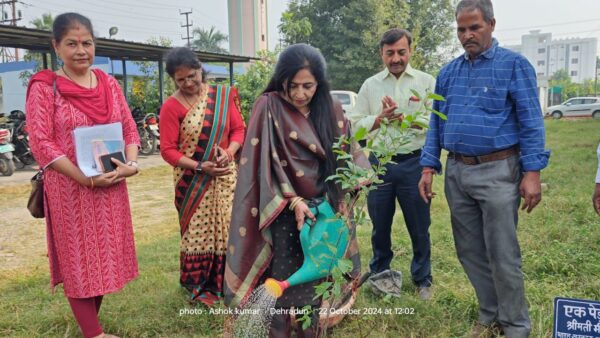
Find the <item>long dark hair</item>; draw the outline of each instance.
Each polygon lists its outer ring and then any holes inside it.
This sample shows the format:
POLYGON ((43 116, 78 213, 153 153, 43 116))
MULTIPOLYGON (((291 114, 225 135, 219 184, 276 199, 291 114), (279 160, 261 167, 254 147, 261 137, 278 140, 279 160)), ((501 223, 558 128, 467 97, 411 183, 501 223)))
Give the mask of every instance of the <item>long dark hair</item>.
POLYGON ((316 91, 309 104, 311 114, 309 115, 321 143, 325 151, 326 158, 319 167, 319 183, 326 183, 328 197, 337 211, 342 195, 340 187, 332 181, 325 182, 326 178, 334 174, 337 167, 336 157, 332 151, 332 146, 335 140, 334 130, 336 123, 332 98, 326 72, 326 63, 322 54, 315 48, 306 44, 295 44, 286 48, 280 55, 273 75, 263 93, 272 92, 289 93, 292 80, 300 70, 307 69, 315 78, 318 84, 316 91))

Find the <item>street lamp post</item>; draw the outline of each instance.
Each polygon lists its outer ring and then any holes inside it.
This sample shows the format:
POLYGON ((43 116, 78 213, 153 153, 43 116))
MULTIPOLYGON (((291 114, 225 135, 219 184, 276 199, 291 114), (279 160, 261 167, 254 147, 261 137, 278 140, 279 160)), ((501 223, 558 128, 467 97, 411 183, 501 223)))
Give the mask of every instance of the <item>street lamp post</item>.
MULTIPOLYGON (((113 26, 109 28, 109 39, 110 39, 115 35, 118 33, 118 27, 114 26, 113 26)), ((115 74, 114 76, 113 58, 111 56, 110 60, 111 68, 111 74, 114 78, 115 74)))

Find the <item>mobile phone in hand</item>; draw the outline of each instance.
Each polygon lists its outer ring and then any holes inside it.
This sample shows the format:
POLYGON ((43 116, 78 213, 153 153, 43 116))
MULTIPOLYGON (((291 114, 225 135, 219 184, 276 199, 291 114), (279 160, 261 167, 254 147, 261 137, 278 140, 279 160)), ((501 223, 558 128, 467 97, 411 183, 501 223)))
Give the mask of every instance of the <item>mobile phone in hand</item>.
POLYGON ((118 152, 111 153, 103 155, 100 156, 100 160, 102 167, 102 171, 105 173, 115 170, 118 166, 110 160, 113 158, 115 158, 124 163, 125 163, 125 160, 122 152, 118 151, 118 152))

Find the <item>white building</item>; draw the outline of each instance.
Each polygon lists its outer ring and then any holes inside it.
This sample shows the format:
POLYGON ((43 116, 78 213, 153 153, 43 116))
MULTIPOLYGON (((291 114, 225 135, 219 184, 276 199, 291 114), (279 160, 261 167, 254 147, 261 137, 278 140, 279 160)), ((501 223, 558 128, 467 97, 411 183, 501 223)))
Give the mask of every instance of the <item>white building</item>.
POLYGON ((572 82, 577 83, 581 83, 586 79, 595 79, 597 47, 597 38, 575 38, 552 40, 552 33, 541 33, 540 30, 534 30, 527 34, 522 36, 522 45, 505 47, 524 55, 535 68, 538 78, 549 78, 558 70, 565 69, 571 77, 572 82))
POLYGON ((230 52, 235 55, 256 56, 258 51, 268 49, 267 22, 267 0, 228 0, 229 34, 230 52))

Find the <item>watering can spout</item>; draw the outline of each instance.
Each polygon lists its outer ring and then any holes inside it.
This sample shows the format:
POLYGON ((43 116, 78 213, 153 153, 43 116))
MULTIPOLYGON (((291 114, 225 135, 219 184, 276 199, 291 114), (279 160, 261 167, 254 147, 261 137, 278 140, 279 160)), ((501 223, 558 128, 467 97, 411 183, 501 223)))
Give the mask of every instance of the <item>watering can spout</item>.
POLYGON ((288 287, 313 281, 328 276, 333 268, 343 256, 349 240, 349 231, 344 221, 337 217, 333 209, 327 201, 323 201, 316 207, 310 209, 317 219, 316 224, 312 225, 305 223, 300 232, 300 240, 304 257, 303 265, 285 281, 279 281, 269 277, 265 282, 265 287, 268 293, 278 299, 288 287))
POLYGON ((287 280, 285 281, 279 281, 272 278, 268 278, 265 282, 264 285, 266 290, 272 297, 277 298, 281 297, 281 296, 285 290, 286 289, 290 286, 290 284, 287 280))

